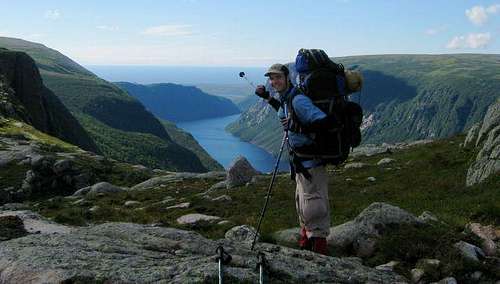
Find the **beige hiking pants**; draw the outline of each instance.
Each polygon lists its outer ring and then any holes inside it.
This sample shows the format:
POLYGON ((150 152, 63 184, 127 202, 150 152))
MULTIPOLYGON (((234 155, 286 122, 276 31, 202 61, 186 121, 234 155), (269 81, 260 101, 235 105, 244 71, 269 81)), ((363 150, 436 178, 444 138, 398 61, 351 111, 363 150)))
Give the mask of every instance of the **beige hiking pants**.
POLYGON ((300 226, 306 229, 308 238, 315 237, 320 237, 325 238, 329 235, 330 223, 330 211, 328 195, 328 178, 326 170, 324 166, 319 166, 308 170, 311 176, 311 180, 307 180, 302 174, 298 173, 296 175, 296 207, 299 219, 300 226))

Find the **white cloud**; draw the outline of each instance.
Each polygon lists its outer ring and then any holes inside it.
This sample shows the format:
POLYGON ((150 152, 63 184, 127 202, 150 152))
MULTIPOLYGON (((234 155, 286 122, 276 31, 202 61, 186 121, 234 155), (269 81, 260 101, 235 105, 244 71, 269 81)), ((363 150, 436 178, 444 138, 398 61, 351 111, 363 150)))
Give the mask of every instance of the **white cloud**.
POLYGON ((101 25, 100 25, 95 28, 106 31, 118 31, 119 29, 119 27, 117 26, 101 25))
POLYGON ((146 35, 157 36, 184 36, 193 34, 193 31, 191 29, 192 25, 162 25, 158 26, 150 27, 143 31, 142 34, 146 35))
POLYGON ((465 13, 468 19, 474 24, 480 26, 487 22, 490 15, 497 14, 500 10, 500 4, 495 4, 485 8, 484 6, 475 6, 470 9, 466 9, 465 13))
POLYGON ((487 46, 491 40, 491 34, 489 33, 479 33, 475 34, 468 34, 467 36, 461 35, 463 36, 456 36, 448 43, 446 47, 450 49, 455 49, 468 48, 475 49, 479 48, 483 48, 487 46))
POLYGON ((500 4, 495 4, 493 5, 492 5, 486 9, 486 12, 492 14, 497 14, 495 13, 500 12, 500 4))
POLYGON ((51 20, 57 20, 61 17, 61 13, 57 9, 55 10, 47 10, 44 15, 45 18, 51 20))

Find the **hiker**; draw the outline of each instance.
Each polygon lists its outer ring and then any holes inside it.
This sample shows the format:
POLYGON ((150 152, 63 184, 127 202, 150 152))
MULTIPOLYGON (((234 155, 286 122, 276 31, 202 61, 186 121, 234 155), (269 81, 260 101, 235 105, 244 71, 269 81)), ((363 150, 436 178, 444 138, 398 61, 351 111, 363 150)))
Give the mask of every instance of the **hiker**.
MULTIPOLYGON (((326 238, 329 234, 330 224, 330 210, 328 196, 328 178, 324 161, 320 159, 310 159, 298 158, 291 153, 291 169, 292 177, 296 182, 296 208, 301 228, 299 244, 301 248, 327 255, 328 251, 326 238)), ((276 110, 285 131, 288 131, 288 141, 290 148, 296 148, 314 143, 306 134, 293 131, 293 120, 290 119, 288 110, 292 107, 300 123, 311 129, 319 131, 331 125, 333 118, 327 115, 312 103, 308 96, 298 93, 291 82, 288 68, 284 65, 278 63, 271 66, 265 74, 274 90, 279 93, 279 99, 273 98, 263 85, 256 86, 255 94, 264 99, 276 110), (290 101, 293 92, 293 99, 290 101)))

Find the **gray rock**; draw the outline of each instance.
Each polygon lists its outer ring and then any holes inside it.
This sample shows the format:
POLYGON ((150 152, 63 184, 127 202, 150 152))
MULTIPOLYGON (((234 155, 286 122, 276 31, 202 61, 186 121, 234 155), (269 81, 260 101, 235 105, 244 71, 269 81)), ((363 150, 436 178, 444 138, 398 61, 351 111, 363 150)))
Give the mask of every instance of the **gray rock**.
POLYGON ((307 251, 302 251, 269 244, 257 244, 257 250, 251 251, 247 246, 227 240, 209 240, 196 233, 177 229, 126 223, 107 223, 78 228, 70 234, 32 235, 3 242, 0 248, 0 269, 3 283, 64 283, 81 282, 138 283, 210 283, 218 281, 218 265, 216 261, 216 248, 220 245, 233 256, 231 262, 225 266, 225 281, 233 283, 258 283, 258 273, 255 269, 257 261, 257 251, 264 253, 270 272, 269 283, 386 283, 406 282, 404 278, 392 272, 382 271, 367 267, 352 258, 343 258, 327 257, 307 251))
POLYGON ((375 269, 385 271, 390 271, 392 272, 396 270, 394 269, 400 265, 400 262, 398 261, 389 261, 391 262, 382 265, 376 266, 375 269))
POLYGON ((65 160, 60 160, 54 163, 53 167, 52 168, 55 174, 59 175, 65 173, 63 172, 70 171, 72 168, 72 161, 67 159, 63 159, 65 160))
POLYGON ((189 202, 186 202, 182 203, 175 205, 167 207, 166 209, 170 210, 171 209, 183 209, 188 208, 190 207, 190 203, 189 202))
POLYGON ((226 189, 227 187, 226 181, 221 181, 215 184, 210 187, 209 191, 212 191, 220 189, 226 189))
POLYGON ((369 244, 376 245, 376 240, 384 234, 385 229, 389 226, 393 227, 402 224, 409 224, 418 225, 423 224, 415 216, 395 206, 384 203, 374 202, 364 210, 353 220, 348 222, 331 228, 330 233, 327 239, 329 245, 339 249, 344 250, 354 247, 357 254, 356 247, 364 251, 358 251, 363 255, 367 255, 369 246, 364 246, 369 244))
POLYGON ((481 248, 486 256, 495 256, 497 253, 498 247, 496 243, 494 242, 497 238, 494 226, 483 226, 478 223, 470 223, 466 225, 466 231, 468 231, 477 237, 481 240, 481 248))
POLYGON ((212 199, 212 201, 219 202, 228 202, 232 201, 232 198, 230 196, 226 195, 222 195, 212 199))
MULTIPOLYGON (((256 229, 250 226, 246 225, 240 225, 242 226, 237 226, 232 228, 225 233, 225 238, 232 241, 251 245, 256 234, 257 234, 256 229)), ((257 236, 258 241, 260 236, 257 236)))
POLYGON ((297 228, 292 228, 275 232, 273 235, 276 240, 279 244, 297 244, 300 238, 300 227, 295 227, 297 228))
POLYGON ((395 162, 395 159, 388 158, 384 158, 380 160, 377 163, 377 165, 382 166, 380 165, 385 165, 390 164, 395 162))
POLYGON ((233 188, 239 186, 244 185, 251 180, 253 176, 261 174, 256 170, 254 169, 247 159, 242 156, 236 158, 230 166, 227 172, 226 184, 227 188, 233 188))
POLYGON ((484 252, 478 247, 463 241, 460 241, 454 245, 458 250, 465 260, 475 263, 479 264, 480 262, 480 258, 484 258, 485 256, 484 252))
POLYGON ((91 187, 89 186, 82 188, 73 193, 72 197, 73 196, 82 196, 87 194, 91 189, 91 187))
POLYGON ((419 283, 421 279, 422 279, 425 274, 425 272, 421 269, 415 268, 411 270, 411 277, 412 283, 419 283))
POLYGON ((48 156, 37 156, 31 159, 31 167, 36 171, 43 171, 47 169, 51 169, 55 162, 55 161, 54 157, 48 156))
POLYGON ((500 97, 499 99, 489 107, 486 114, 482 121, 480 130, 479 130, 476 142, 476 147, 480 145, 487 136, 490 131, 494 128, 500 125, 500 97))
POLYGON ((483 181, 493 174, 500 172, 500 99, 498 99, 495 104, 491 105, 488 110, 482 123, 476 142, 476 147, 482 146, 474 162, 467 171, 466 185, 471 186, 483 181))
POLYGON ((353 162, 345 164, 344 168, 347 169, 359 169, 364 168, 370 165, 368 165, 368 164, 360 162, 353 162))
POLYGON ((203 214, 193 213, 191 214, 183 215, 177 219, 177 223, 181 224, 182 225, 190 225, 195 224, 201 221, 213 222, 221 219, 220 217, 214 216, 205 215, 203 214))
POLYGON ((125 207, 136 207, 142 204, 140 203, 142 202, 130 200, 128 202, 127 200, 124 204, 125 207))
POLYGON ((375 182, 376 180, 376 178, 374 177, 368 177, 367 180, 371 182, 375 182))
POLYGON ((445 278, 439 281, 438 284, 457 284, 457 280, 453 277, 448 277, 446 278, 445 278))
MULTIPOLYGON (((56 233, 59 234, 66 234, 71 232, 75 229, 68 226, 64 226, 51 221, 47 219, 36 213, 27 210, 25 211, 4 211, 0 212, 0 217, 5 216, 16 216, 20 218, 23 222, 25 230, 29 233, 44 234, 52 235, 56 233)), ((0 259, 2 256, 0 252, 0 259)))
POLYGON ((434 215, 430 212, 428 211, 424 211, 418 218, 421 222, 426 223, 440 222, 439 221, 439 219, 434 215))
POLYGON ((481 126, 482 125, 478 123, 474 123, 470 128, 467 133, 467 135, 462 146, 465 147, 474 146, 476 139, 477 141, 477 136, 479 132, 481 126))
POLYGON ((194 173, 181 172, 177 173, 170 173, 166 175, 152 178, 136 185, 131 188, 131 190, 142 190, 154 188, 166 184, 173 182, 178 181, 185 179, 219 179, 225 177, 226 173, 224 172, 218 172, 198 173, 194 173))
POLYGON ((96 205, 92 207, 89 209, 90 214, 91 213, 94 213, 99 210, 100 210, 100 207, 96 205))
POLYGON ((117 193, 124 192, 124 190, 122 188, 118 187, 106 182, 99 182, 101 183, 97 183, 92 186, 91 187, 87 194, 104 194, 117 193))

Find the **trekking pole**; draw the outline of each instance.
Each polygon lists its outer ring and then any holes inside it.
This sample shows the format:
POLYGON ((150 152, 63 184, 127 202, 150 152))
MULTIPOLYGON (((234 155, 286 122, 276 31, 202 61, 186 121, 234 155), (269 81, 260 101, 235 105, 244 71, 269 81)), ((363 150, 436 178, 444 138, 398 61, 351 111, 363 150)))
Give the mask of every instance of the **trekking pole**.
POLYGON ((219 280, 219 284, 223 284, 223 276, 224 278, 223 270, 223 266, 224 264, 228 264, 231 260, 232 258, 229 254, 225 252, 223 247, 221 246, 220 246, 216 249, 216 254, 217 252, 218 256, 216 259, 218 262, 219 274, 218 272, 219 280))
POLYGON ((257 265, 259 270, 259 282, 260 284, 264 284, 264 277, 266 261, 264 253, 260 252, 258 255, 258 261, 257 265))
POLYGON ((239 75, 239 77, 244 78, 253 88, 257 88, 256 87, 252 81, 249 81, 244 72, 240 72, 239 75))
POLYGON ((265 213, 267 208, 271 193, 274 183, 278 168, 279 164, 282 154, 284 146, 288 137, 288 131, 285 131, 282 141, 278 157, 275 166, 270 184, 268 190, 266 199, 265 204, 261 212, 256 232, 252 243, 251 250, 253 250, 256 242, 257 237, 259 233, 261 224, 265 213))

